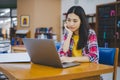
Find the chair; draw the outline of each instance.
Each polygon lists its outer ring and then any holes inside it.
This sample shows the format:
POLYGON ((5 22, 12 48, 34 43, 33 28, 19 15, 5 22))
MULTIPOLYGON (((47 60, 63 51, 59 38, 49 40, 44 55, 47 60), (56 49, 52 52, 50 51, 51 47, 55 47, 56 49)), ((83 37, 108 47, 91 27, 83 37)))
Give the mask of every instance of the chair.
POLYGON ((101 64, 112 65, 114 68, 113 76, 113 80, 116 80, 117 76, 117 70, 118 60, 119 48, 105 48, 99 47, 99 63, 101 64))
POLYGON ((59 49, 61 44, 62 43, 59 42, 55 43, 55 45, 58 52, 59 49))

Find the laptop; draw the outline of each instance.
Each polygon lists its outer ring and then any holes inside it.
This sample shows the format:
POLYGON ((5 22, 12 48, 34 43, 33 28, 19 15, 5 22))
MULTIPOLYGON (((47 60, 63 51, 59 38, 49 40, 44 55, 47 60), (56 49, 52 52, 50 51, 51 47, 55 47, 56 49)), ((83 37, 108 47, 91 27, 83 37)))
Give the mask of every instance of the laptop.
POLYGON ((27 38, 23 38, 23 42, 30 57, 32 63, 43 65, 52 66, 52 67, 65 68, 73 66, 76 66, 80 64, 81 63, 71 62, 66 62, 62 63, 60 59, 58 52, 57 54, 57 49, 56 49, 54 41, 51 39, 37 39, 27 38))

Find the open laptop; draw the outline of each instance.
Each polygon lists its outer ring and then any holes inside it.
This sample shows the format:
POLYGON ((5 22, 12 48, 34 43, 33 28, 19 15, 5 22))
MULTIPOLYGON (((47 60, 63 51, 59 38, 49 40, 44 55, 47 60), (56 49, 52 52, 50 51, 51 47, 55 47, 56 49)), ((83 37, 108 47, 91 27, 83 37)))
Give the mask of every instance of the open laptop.
POLYGON ((35 39, 27 38, 23 38, 23 42, 31 59, 31 63, 32 62, 36 64, 39 64, 44 65, 56 67, 63 68, 74 66, 78 65, 81 63, 67 62, 69 63, 65 62, 67 63, 62 63, 60 59, 58 52, 57 54, 57 49, 56 49, 54 41, 51 39, 35 39))

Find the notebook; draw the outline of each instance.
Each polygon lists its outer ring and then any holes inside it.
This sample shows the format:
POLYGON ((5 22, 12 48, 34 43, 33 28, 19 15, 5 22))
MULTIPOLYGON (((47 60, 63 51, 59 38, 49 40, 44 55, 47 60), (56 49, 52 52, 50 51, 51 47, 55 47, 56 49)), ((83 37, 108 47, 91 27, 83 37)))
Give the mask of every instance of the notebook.
POLYGON ((57 49, 56 49, 54 41, 51 39, 35 39, 27 38, 23 38, 23 42, 30 57, 31 61, 32 62, 36 64, 38 64, 50 66, 54 67, 65 68, 78 65, 81 63, 72 62, 68 62, 62 63, 60 59, 58 52, 57 54, 57 49))
POLYGON ((0 54, 0 63, 5 63, 8 62, 6 63, 15 62, 30 62, 30 58, 28 54, 29 53, 7 53, 5 54, 0 54))

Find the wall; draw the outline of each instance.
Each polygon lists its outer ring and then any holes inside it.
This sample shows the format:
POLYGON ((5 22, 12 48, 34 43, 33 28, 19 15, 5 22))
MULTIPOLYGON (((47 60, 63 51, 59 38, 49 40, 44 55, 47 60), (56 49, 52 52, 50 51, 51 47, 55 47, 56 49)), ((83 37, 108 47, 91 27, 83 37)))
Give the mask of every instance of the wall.
POLYGON ((34 22, 35 20, 34 15, 35 1, 31 0, 18 0, 17 3, 17 18, 18 20, 17 25, 17 29, 27 29, 31 31, 31 37, 33 37, 34 33, 34 31, 32 30, 34 27, 34 22), (30 26, 25 28, 20 25, 20 17, 24 15, 25 17, 26 15, 30 16, 30 26))
POLYGON ((35 29, 38 27, 53 27, 53 32, 57 34, 58 38, 59 41, 60 35, 60 22, 61 18, 60 20, 61 7, 61 3, 60 1, 62 0, 18 0, 17 4, 18 16, 18 29, 29 29, 31 32, 31 37, 34 38, 35 29), (22 15, 29 15, 30 17, 30 27, 26 28, 21 27, 20 24, 20 16, 22 15))
POLYGON ((83 7, 86 13, 87 14, 91 14, 96 13, 96 5, 101 4, 112 2, 117 1, 115 0, 61 0, 62 2, 62 13, 68 12, 67 11, 71 6, 75 5, 79 5, 83 7), (75 1, 79 3, 75 4, 75 1))
POLYGON ((56 35, 57 34, 59 40, 60 36, 60 19, 61 21, 60 15, 61 11, 61 7, 60 4, 61 6, 60 1, 62 0, 36 0, 35 5, 35 27, 53 27, 53 31, 56 35))

